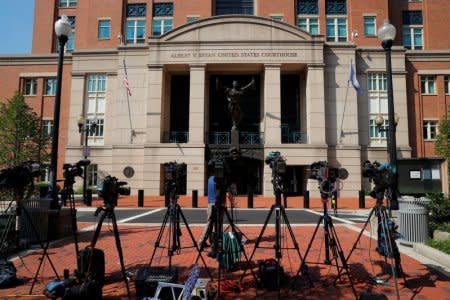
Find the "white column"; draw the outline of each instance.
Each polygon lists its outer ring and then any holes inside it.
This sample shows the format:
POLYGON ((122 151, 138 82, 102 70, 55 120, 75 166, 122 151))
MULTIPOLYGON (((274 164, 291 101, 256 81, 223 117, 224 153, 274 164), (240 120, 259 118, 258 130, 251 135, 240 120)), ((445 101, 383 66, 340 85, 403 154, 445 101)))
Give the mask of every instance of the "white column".
POLYGON ((163 86, 163 69, 162 65, 149 65, 149 72, 147 109, 147 122, 146 143, 160 143, 161 135, 161 110, 163 86))
POLYGON ((307 134, 308 144, 319 144, 324 145, 326 142, 325 113, 325 96, 324 69, 324 65, 320 64, 315 64, 313 65, 308 65, 306 88, 306 99, 307 121, 307 134))
POLYGON ((264 137, 266 147, 275 146, 281 144, 281 83, 280 64, 271 64, 269 65, 264 65, 265 70, 264 77, 264 127, 263 129, 265 134, 264 137))
POLYGON ((190 74, 189 109, 189 144, 204 144, 204 131, 205 127, 204 124, 205 120, 204 116, 205 110, 205 65, 190 65, 190 74))

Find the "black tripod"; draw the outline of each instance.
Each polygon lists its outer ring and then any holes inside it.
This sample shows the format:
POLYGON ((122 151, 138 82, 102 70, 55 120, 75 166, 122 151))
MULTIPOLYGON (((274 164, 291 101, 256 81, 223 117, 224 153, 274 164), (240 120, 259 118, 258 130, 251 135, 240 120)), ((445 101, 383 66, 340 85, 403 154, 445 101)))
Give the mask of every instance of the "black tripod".
MULTIPOLYGON (((224 231, 223 228, 224 216, 225 216, 229 224, 225 231, 230 229, 234 236, 237 240, 240 253, 242 253, 248 265, 251 263, 247 256, 243 245, 241 241, 238 237, 241 233, 241 232, 234 223, 233 218, 230 214, 225 205, 226 193, 224 174, 222 173, 223 169, 223 161, 219 159, 215 163, 215 169, 216 173, 215 177, 216 185, 216 203, 209 219, 206 231, 200 243, 199 255, 197 257, 196 262, 201 257, 201 253, 207 246, 207 240, 211 240, 211 247, 213 255, 218 258, 219 263, 218 272, 218 290, 217 288, 218 300, 221 296, 222 264, 222 258, 224 254, 223 243, 223 235, 224 231)), ((255 282, 258 282, 255 274, 252 269, 252 272, 255 282)))
POLYGON ((182 249, 191 248, 195 248, 205 267, 209 277, 212 279, 212 276, 203 257, 187 221, 178 203, 177 204, 178 196, 176 187, 176 183, 171 181, 166 184, 166 191, 170 196, 170 202, 161 225, 159 233, 155 243, 155 247, 150 259, 149 265, 151 267, 157 248, 168 248, 169 264, 169 269, 172 269, 172 257, 175 253, 179 253, 182 249), (185 247, 181 247, 180 235, 182 235, 180 225, 180 216, 185 226, 192 241, 192 246, 185 247), (168 246, 166 247, 161 246, 161 241, 167 226, 168 226, 169 235, 168 242, 168 246))
MULTIPOLYGON (((399 295, 397 279, 400 275, 402 277, 406 286, 407 283, 406 278, 401 265, 400 253, 397 245, 395 242, 395 228, 393 228, 392 221, 389 219, 387 209, 382 203, 383 198, 377 199, 377 203, 371 210, 366 221, 363 226, 346 259, 348 261, 356 248, 366 228, 374 214, 377 218, 378 222, 377 235, 378 244, 376 249, 379 254, 385 257, 385 260, 389 259, 393 277, 394 279, 394 285, 396 293, 398 299, 400 299, 399 295)), ((341 275, 339 271, 338 276, 341 275)), ((336 283, 337 278, 335 280, 336 283)))
MULTIPOLYGON (((281 283, 280 277, 281 269, 280 263, 282 256, 282 250, 296 250, 302 264, 302 274, 306 276, 310 284, 312 285, 312 282, 309 276, 305 262, 305 261, 300 252, 299 245, 296 239, 288 218, 286 212, 285 207, 281 203, 282 189, 276 187, 275 194, 275 204, 271 208, 265 220, 264 224, 260 233, 257 239, 252 253, 250 257, 249 261, 251 261, 254 255, 257 248, 274 249, 277 262, 277 286, 279 291, 281 283), (271 247, 261 247, 260 244, 264 235, 266 229, 272 215, 275 210, 275 244, 271 247), (284 220, 286 226, 288 230, 293 243, 293 247, 282 247, 281 220, 284 220)), ((241 281, 245 275, 247 270, 250 266, 248 263, 243 274, 241 275, 241 281)))
MULTIPOLYGON (((119 234, 116 218, 114 210, 114 204, 110 203, 105 203, 105 206, 97 208, 95 215, 96 216, 100 215, 96 229, 92 240, 90 244, 90 249, 93 251, 101 231, 101 228, 105 218, 111 219, 115 241, 121 267, 121 272, 126 286, 128 298, 131 299, 131 296, 125 269, 121 244, 119 234)), ((88 269, 88 273, 92 270, 88 269)), ((93 256, 92 252, 90 257, 93 256)), ((89 263, 89 268, 91 265, 89 263)))
POLYGON ((328 204, 328 195, 331 195, 331 193, 325 193, 321 191, 321 195, 323 203, 323 215, 321 215, 315 228, 314 232, 310 241, 307 248, 304 259, 300 266, 299 270, 294 278, 293 285, 294 285, 297 278, 305 266, 307 257, 314 241, 319 228, 323 221, 324 236, 325 244, 325 256, 324 265, 333 265, 333 260, 338 272, 338 278, 342 281, 341 275, 344 269, 349 281, 351 287, 356 299, 359 299, 353 283, 350 273, 346 258, 345 258, 342 247, 339 241, 337 234, 331 218, 328 213, 327 202, 328 204), (332 260, 330 256, 330 255, 330 251, 332 253, 332 260), (338 264, 340 259, 341 265, 338 264))

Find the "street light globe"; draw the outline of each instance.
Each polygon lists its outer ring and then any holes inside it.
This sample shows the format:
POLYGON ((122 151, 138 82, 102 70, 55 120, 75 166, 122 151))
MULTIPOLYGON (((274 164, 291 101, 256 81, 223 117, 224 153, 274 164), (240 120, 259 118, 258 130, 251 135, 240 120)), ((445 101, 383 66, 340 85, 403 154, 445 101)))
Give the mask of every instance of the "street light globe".
POLYGON ((382 126, 384 123, 384 119, 382 115, 380 114, 378 114, 375 119, 375 124, 378 126, 382 126))
POLYGON ((391 24, 390 25, 389 20, 385 20, 382 26, 379 28, 378 33, 378 37, 380 41, 383 41, 394 40, 396 35, 396 31, 395 27, 391 24))
POLYGON ((66 15, 62 15, 60 19, 57 21, 56 21, 54 26, 56 35, 59 37, 64 36, 68 38, 72 30, 70 23, 67 16, 66 15))

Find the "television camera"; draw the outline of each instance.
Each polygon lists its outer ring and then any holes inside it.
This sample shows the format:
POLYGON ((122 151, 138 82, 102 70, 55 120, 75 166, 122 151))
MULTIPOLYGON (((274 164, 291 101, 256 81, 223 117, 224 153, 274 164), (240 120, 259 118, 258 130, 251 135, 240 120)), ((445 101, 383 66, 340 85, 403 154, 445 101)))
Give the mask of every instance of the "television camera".
POLYGON ((269 152, 265 159, 265 163, 270 166, 270 167, 272 171, 272 181, 275 193, 276 192, 284 192, 284 186, 283 184, 284 176, 286 172, 286 159, 281 155, 279 151, 273 151, 269 152))
POLYGON ((396 174, 394 169, 387 163, 380 163, 376 161, 372 163, 368 160, 363 163, 362 172, 363 177, 367 177, 370 181, 374 183, 374 187, 370 193, 370 196, 374 198, 379 202, 383 202, 385 191, 391 188, 395 185, 396 178, 396 174))
POLYGON ((186 175, 186 163, 169 162, 164 164, 165 173, 166 189, 169 191, 176 189, 180 190, 179 189, 178 187, 179 187, 181 183, 181 179, 186 175))
POLYGON ((78 176, 82 177, 83 173, 83 167, 87 167, 90 163, 90 160, 84 159, 77 162, 78 163, 71 164, 67 163, 63 165, 63 174, 64 178, 68 179, 69 178, 74 178, 78 176))
POLYGON ((115 177, 108 175, 104 179, 99 185, 97 189, 100 197, 103 198, 105 205, 109 205, 116 206, 117 204, 117 200, 119 195, 130 195, 130 187, 123 186, 128 184, 126 183, 128 182, 120 181, 115 177))
POLYGON ((19 165, 4 169, 0 171, 0 189, 19 189, 23 188, 29 184, 33 183, 34 178, 41 175, 40 166, 39 164, 33 161, 26 161, 19 164, 19 165))
POLYGON ((327 161, 319 161, 311 164, 308 173, 308 178, 318 180, 320 192, 323 200, 329 197, 336 191, 335 183, 337 179, 344 180, 348 178, 348 172, 346 168, 329 167, 327 161))

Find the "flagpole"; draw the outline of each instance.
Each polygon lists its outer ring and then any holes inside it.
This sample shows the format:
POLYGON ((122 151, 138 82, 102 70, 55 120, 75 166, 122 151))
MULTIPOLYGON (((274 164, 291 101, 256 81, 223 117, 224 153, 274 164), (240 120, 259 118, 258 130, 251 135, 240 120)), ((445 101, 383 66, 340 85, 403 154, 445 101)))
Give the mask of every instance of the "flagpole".
POLYGON ((340 142, 342 142, 342 138, 344 137, 343 126, 344 119, 345 115, 347 101, 348 97, 348 93, 350 82, 350 80, 348 80, 347 83, 346 92, 345 96, 344 107, 341 120, 340 131, 340 142))
POLYGON ((125 59, 123 59, 124 71, 125 75, 124 79, 126 78, 127 81, 126 86, 126 90, 127 102, 129 118, 131 132, 130 139, 130 143, 132 144, 133 142, 133 138, 135 134, 135 132, 133 128, 131 114, 130 104, 130 100, 129 98, 131 93, 128 85, 127 70, 126 66, 125 59))

